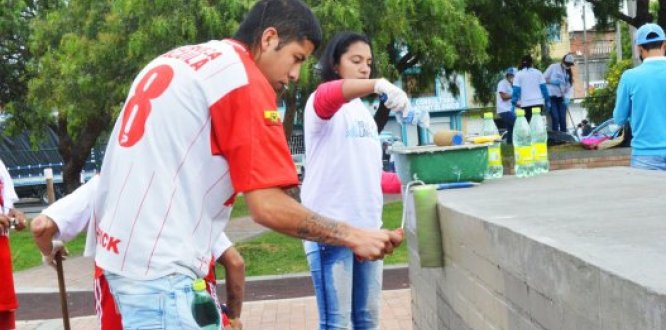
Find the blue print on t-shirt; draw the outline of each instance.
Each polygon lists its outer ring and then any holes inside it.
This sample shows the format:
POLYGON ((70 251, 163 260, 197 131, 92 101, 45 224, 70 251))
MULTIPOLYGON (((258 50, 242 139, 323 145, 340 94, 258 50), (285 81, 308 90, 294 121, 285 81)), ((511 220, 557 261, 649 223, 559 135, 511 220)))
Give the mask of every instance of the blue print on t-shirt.
POLYGON ((368 123, 364 121, 357 121, 348 128, 347 127, 346 138, 372 138, 377 139, 378 135, 377 131, 368 123))

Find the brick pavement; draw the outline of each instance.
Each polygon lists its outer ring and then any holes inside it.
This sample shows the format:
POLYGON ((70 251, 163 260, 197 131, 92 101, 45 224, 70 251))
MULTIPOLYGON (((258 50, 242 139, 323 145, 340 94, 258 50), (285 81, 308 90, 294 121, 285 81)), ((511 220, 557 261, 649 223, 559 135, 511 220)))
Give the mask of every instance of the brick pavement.
MULTIPOLYGON (((288 299, 268 300, 244 303, 241 319, 246 330, 297 330, 316 329, 318 320, 315 298, 310 297, 288 299)), ((381 309, 381 330, 411 330, 411 298, 410 289, 401 289, 399 290, 386 290, 382 292, 381 309)), ((17 321, 17 330, 51 330, 62 329, 62 319, 52 319, 50 320, 24 321, 17 321)), ((70 323, 72 329, 81 330, 96 329, 96 320, 94 316, 71 318, 70 323)))

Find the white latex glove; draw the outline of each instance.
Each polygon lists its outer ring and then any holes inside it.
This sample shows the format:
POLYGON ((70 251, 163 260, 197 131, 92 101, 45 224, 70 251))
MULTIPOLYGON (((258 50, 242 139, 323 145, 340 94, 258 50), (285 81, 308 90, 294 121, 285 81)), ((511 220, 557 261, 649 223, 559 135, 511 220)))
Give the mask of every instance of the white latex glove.
POLYGON ((409 100, 405 92, 387 80, 382 78, 375 83, 374 88, 375 93, 381 95, 385 95, 386 99, 385 102, 385 106, 389 109, 393 111, 400 112, 406 109, 409 103, 409 100))
POLYGON ((58 252, 60 252, 62 256, 63 261, 68 254, 68 253, 67 249, 65 247, 63 242, 58 240, 54 240, 53 242, 52 240, 52 250, 50 254, 48 255, 42 255, 42 261, 44 265, 48 265, 54 267, 55 269, 56 265, 55 257, 58 252))

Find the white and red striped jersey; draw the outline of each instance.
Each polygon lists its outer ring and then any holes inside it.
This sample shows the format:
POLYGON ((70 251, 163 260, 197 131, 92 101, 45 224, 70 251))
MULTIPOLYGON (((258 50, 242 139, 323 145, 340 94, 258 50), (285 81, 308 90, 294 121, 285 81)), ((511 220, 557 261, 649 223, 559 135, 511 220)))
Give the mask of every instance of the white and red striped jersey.
POLYGON ((235 194, 256 189, 294 185, 298 183, 296 172, 276 109, 276 94, 244 46, 231 39, 181 47, 160 56, 147 65, 136 78, 110 137, 103 164, 95 209, 97 236, 105 238, 97 245, 96 262, 104 270, 137 280, 152 279, 174 273, 203 277, 207 272, 217 241, 226 226, 235 194))

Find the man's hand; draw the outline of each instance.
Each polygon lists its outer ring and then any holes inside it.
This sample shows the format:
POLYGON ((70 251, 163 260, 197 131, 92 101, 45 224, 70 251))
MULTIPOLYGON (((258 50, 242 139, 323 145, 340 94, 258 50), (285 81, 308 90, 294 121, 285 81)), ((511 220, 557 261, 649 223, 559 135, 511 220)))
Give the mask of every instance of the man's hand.
POLYGON ((393 111, 402 111, 406 109, 409 103, 409 100, 405 92, 387 80, 382 78, 378 80, 375 84, 374 89, 375 93, 381 95, 385 95, 386 99, 384 102, 385 106, 393 111))
POLYGON ((56 263, 55 259, 57 254, 60 253, 63 261, 68 254, 68 252, 64 245, 62 241, 54 240, 52 243, 52 248, 51 252, 47 255, 42 255, 43 264, 51 266, 55 268, 56 267, 56 263))
POLYGON ((230 325, 228 328, 228 329, 233 330, 242 330, 243 328, 243 326, 240 318, 236 318, 234 319, 229 319, 230 323, 230 325))
POLYGON ((3 214, 0 214, 0 231, 4 231, 3 232, 8 230, 10 226, 10 219, 7 215, 3 214))
POLYGON ((26 228, 26 219, 25 214, 21 211, 14 208, 13 208, 11 209, 10 209, 7 215, 11 218, 13 218, 15 222, 14 227, 15 225, 15 230, 20 231, 26 228))
POLYGON ((354 238, 351 247, 354 253, 359 259, 372 261, 382 259, 387 255, 392 254, 393 250, 399 246, 403 238, 403 232, 399 229, 391 231, 385 229, 379 230, 373 230, 355 229, 353 236, 354 238))

